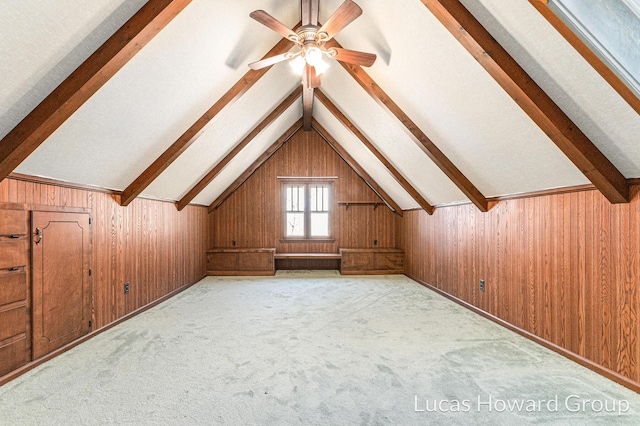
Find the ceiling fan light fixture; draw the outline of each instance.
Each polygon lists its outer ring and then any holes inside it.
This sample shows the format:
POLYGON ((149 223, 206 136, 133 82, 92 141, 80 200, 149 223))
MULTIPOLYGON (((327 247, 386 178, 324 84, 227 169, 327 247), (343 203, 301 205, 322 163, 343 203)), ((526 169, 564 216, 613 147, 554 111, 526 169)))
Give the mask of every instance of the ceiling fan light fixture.
POLYGON ((319 48, 315 47, 311 47, 305 50, 305 59, 307 63, 311 66, 315 66, 321 62, 323 62, 322 57, 322 52, 319 48))
POLYGON ((306 63, 305 59, 302 56, 298 55, 288 63, 297 75, 302 75, 306 63))
POLYGON ((315 68, 316 75, 320 75, 328 69, 329 65, 323 59, 323 52, 319 47, 313 46, 306 49, 304 53, 304 58, 307 64, 315 68))
POLYGON ((326 62, 321 58, 315 63, 314 67, 316 71, 316 75, 320 75, 326 71, 329 67, 329 64, 326 62))

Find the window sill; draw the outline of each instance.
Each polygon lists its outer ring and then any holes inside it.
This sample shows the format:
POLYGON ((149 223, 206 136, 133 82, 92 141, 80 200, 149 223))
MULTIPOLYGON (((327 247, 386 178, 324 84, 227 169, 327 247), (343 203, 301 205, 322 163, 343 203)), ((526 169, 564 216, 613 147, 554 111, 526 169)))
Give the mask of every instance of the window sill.
POLYGON ((314 238, 310 239, 300 238, 281 238, 279 241, 282 243, 331 243, 335 242, 335 239, 329 238, 314 238))

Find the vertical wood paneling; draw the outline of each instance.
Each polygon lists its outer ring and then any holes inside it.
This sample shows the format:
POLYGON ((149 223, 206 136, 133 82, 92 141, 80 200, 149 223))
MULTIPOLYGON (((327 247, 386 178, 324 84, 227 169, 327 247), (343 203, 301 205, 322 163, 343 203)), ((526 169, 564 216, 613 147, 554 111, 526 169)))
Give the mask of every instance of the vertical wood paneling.
POLYGON ((337 252, 339 248, 365 248, 374 247, 374 240, 378 241, 377 247, 396 247, 396 215, 384 206, 375 208, 370 205, 351 205, 347 208, 336 203, 350 201, 381 201, 378 197, 315 131, 299 131, 270 158, 218 208, 209 215, 209 238, 211 247, 232 247, 235 240, 237 247, 252 248, 275 247, 278 252, 337 252), (334 242, 282 242, 281 188, 282 182, 277 176, 338 176, 334 181, 333 218, 334 242))
MULTIPOLYGON (((626 285, 623 272, 627 263, 626 259, 629 259, 628 246, 628 240, 621 232, 621 228, 624 214, 622 209, 617 205, 610 206, 611 228, 611 258, 612 262, 610 263, 611 285, 609 289, 607 302, 608 314, 607 335, 609 344, 608 351, 608 361, 611 366, 615 366, 621 370, 625 369, 621 364, 616 352, 619 346, 620 333, 615 330, 616 326, 613 316, 615 306, 621 306, 620 313, 621 318, 625 309, 620 305, 621 299, 619 295, 626 285), (621 259, 621 262, 614 262, 613 259, 621 259), (618 244, 613 243, 618 240, 618 244)), ((628 216, 627 217, 627 227, 628 225, 628 216)))
POLYGON ((206 257, 208 230, 207 208, 190 206, 179 212, 172 203, 141 199, 137 199, 127 207, 121 207, 113 194, 8 178, 0 182, 0 202, 8 202, 26 204, 28 209, 50 207, 88 208, 93 218, 92 233, 92 312, 93 329, 98 329, 143 306, 164 296, 174 290, 197 281, 206 275, 206 257), (125 296, 123 287, 125 281, 131 282, 130 293, 125 296))
POLYGON ((562 200, 562 215, 559 219, 561 223, 563 237, 561 251, 562 260, 559 268, 561 275, 559 283, 561 296, 560 304, 559 308, 560 312, 562 327, 562 332, 559 338, 559 345, 576 353, 574 342, 570 337, 576 333, 576 329, 572 328, 575 323, 572 308, 575 304, 576 299, 575 295, 571 290, 572 286, 573 276, 571 267, 572 263, 572 255, 575 255, 575 250, 572 239, 572 212, 571 207, 573 194, 563 194, 561 198, 562 200))
POLYGON ((632 186, 632 203, 612 205, 597 191, 584 191, 502 201, 487 213, 479 213, 471 206, 466 205, 438 208, 432 217, 421 211, 408 211, 399 219, 397 242, 405 250, 405 272, 417 280, 428 283, 507 322, 636 382, 640 382, 640 330, 638 312, 640 305, 640 205, 639 186, 632 186), (485 293, 477 291, 479 279, 486 279, 485 293))

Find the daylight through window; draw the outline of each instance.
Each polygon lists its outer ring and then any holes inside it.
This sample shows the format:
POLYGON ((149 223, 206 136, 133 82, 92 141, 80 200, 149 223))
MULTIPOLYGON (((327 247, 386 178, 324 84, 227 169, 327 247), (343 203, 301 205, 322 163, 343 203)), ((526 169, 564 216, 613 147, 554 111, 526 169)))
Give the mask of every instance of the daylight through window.
POLYGON ((331 238, 330 225, 330 209, 331 185, 326 183, 313 183, 304 183, 288 184, 284 185, 285 213, 285 230, 284 234, 286 238, 312 239, 317 238, 331 238))

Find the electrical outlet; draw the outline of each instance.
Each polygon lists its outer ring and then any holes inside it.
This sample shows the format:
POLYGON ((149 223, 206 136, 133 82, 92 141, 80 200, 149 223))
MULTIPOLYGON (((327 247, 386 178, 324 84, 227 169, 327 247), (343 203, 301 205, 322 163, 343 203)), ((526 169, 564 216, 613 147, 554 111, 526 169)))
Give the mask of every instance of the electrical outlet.
POLYGON ((125 282, 124 285, 124 294, 128 294, 130 289, 130 282, 125 282))
POLYGON ((484 279, 480 279, 480 290, 481 292, 485 292, 485 281, 484 279))

